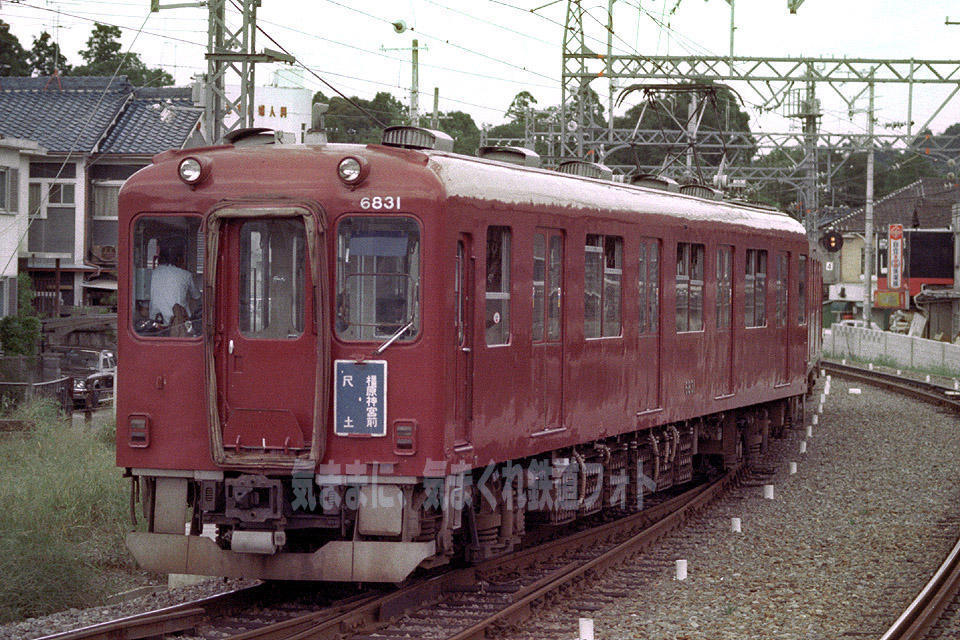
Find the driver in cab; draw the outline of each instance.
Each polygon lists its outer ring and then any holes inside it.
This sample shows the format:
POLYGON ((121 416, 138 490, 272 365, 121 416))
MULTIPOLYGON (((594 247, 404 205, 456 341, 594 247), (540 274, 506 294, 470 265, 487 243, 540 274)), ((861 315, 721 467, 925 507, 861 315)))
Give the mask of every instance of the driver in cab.
POLYGON ((169 325, 171 336, 187 336, 186 323, 190 315, 191 301, 200 299, 200 293, 194 282, 193 274, 184 268, 186 266, 183 248, 175 245, 163 244, 159 248, 158 265, 153 271, 150 282, 150 317, 158 319, 163 325, 169 325))

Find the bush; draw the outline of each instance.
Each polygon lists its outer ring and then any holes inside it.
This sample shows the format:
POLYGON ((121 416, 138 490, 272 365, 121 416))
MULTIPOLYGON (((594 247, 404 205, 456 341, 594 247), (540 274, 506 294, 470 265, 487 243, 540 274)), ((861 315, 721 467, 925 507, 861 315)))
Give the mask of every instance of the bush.
POLYGON ((40 401, 18 410, 21 418, 38 420, 36 430, 0 436, 0 576, 0 622, 45 614, 66 608, 87 606, 99 603, 112 587, 113 580, 104 577, 113 570, 133 568, 122 541, 128 526, 128 486, 115 465, 114 446, 90 430, 73 428, 58 419, 55 404, 40 401))

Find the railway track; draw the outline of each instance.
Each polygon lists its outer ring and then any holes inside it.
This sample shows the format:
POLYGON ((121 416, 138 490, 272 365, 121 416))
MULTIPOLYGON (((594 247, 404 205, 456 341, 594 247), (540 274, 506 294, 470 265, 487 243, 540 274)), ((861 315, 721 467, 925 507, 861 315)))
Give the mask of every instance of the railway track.
POLYGON ((37 640, 128 640, 163 637, 202 638, 229 638, 233 640, 316 640, 354 638, 380 639, 406 637, 482 638, 490 628, 516 623, 526 617, 531 604, 596 571, 600 571, 647 547, 660 537, 679 526, 746 474, 740 469, 647 507, 642 512, 594 526, 476 566, 444 571, 438 575, 418 578, 391 591, 363 590, 295 608, 281 596, 270 592, 271 585, 259 585, 130 617, 44 637, 37 640))
POLYGON ((882 387, 927 402, 960 411, 960 394, 952 389, 935 384, 906 378, 889 373, 826 360, 821 363, 822 369, 847 379, 882 387))
MULTIPOLYGON (((956 617, 960 602, 960 540, 958 540, 941 565, 916 597, 888 630, 881 636, 881 640, 920 640, 927 637, 940 637, 936 630, 945 626, 944 616, 948 613, 956 617)), ((875 385, 960 412, 960 396, 952 390, 935 384, 902 378, 891 374, 824 360, 822 368, 834 374, 848 379, 875 385)))

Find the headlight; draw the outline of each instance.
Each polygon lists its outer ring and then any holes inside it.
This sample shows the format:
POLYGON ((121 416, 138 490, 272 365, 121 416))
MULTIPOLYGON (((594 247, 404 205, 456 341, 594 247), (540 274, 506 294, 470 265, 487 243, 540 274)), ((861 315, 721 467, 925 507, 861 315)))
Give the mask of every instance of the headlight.
POLYGON ((77 391, 84 391, 86 388, 86 381, 84 380, 76 380, 74 383, 74 390, 77 391))
POLYGON ((344 183, 350 186, 355 186, 364 180, 368 172, 369 166, 365 159, 354 157, 346 157, 339 162, 337 170, 338 176, 344 183))
POLYGON ((179 165, 179 177, 187 184, 193 185, 199 182, 202 176, 202 167, 200 162, 195 158, 190 157, 183 160, 179 165))

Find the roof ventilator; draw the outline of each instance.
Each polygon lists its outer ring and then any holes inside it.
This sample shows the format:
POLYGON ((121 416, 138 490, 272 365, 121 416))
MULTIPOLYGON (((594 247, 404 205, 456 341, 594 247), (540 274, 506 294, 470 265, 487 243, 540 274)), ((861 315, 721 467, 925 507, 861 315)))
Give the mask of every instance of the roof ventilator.
POLYGON ((635 186, 639 186, 662 190, 672 192, 677 192, 681 189, 679 183, 675 180, 666 176, 654 174, 640 174, 629 177, 629 183, 635 186))
POLYGON ((690 195, 710 200, 718 200, 722 199, 722 192, 702 184, 685 184, 685 185, 680 186, 679 192, 683 194, 690 195))
POLYGON ((587 162, 580 160, 570 160, 561 163, 556 170, 561 173, 611 181, 613 178, 613 170, 603 164, 587 162))
POLYGON ((292 134, 263 127, 240 128, 226 133, 223 137, 224 143, 236 146, 253 146, 273 144, 290 144, 294 143, 292 134))
POLYGON ((409 149, 434 150, 452 152, 454 142, 452 137, 440 131, 410 126, 391 126, 383 130, 382 145, 409 149))
POLYGON ((529 149, 516 146, 481 146, 478 151, 478 157, 488 160, 492 160, 529 167, 540 167, 541 163, 539 154, 529 149))

